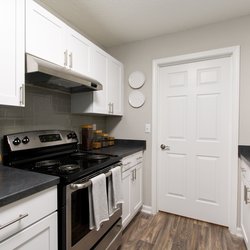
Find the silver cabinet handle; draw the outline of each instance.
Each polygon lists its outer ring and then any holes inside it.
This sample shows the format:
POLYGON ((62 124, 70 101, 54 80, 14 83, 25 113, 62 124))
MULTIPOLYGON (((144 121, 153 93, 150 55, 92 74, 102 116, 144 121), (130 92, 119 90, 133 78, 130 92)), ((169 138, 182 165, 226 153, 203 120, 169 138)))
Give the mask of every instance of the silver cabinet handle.
POLYGON ((28 216, 28 213, 24 214, 20 214, 18 218, 14 219, 11 221, 3 225, 0 225, 0 230, 1 230, 19 221, 28 216))
POLYGON ((68 64, 68 50, 65 50, 64 53, 64 66, 67 66, 68 64))
POLYGON ((71 51, 69 54, 69 67, 72 68, 73 66, 73 55, 71 51))
POLYGON ((170 147, 164 144, 161 144, 160 147, 162 150, 170 150, 170 147))
POLYGON ((125 163, 127 164, 123 164, 123 166, 126 166, 132 163, 130 162, 125 163))
POLYGON ((111 110, 112 114, 114 114, 114 103, 112 103, 111 106, 112 109, 111 110))
POLYGON ((241 166, 241 171, 244 172, 246 172, 246 169, 242 167, 241 166))
POLYGON ((112 112, 112 103, 110 103, 108 104, 109 108, 109 114, 113 113, 112 112))
POLYGON ((244 185, 244 198, 245 204, 249 204, 250 202, 250 198, 248 198, 248 193, 250 193, 250 188, 249 188, 244 185))
POLYGON ((134 182, 136 178, 135 169, 132 171, 132 181, 134 182))
POLYGON ((142 157, 137 157, 136 160, 138 160, 142 159, 142 157))
POLYGON ((24 106, 25 104, 25 86, 23 83, 20 88, 20 105, 24 106))
POLYGON ((137 170, 135 168, 134 172, 135 170, 135 181, 137 178, 137 170))

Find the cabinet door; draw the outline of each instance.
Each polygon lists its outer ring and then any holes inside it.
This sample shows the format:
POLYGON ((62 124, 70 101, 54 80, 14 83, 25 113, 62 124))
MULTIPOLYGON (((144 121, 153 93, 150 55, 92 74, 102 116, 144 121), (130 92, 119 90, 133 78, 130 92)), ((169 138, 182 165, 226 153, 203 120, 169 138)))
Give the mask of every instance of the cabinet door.
POLYGON ((250 197, 249 192, 247 192, 246 188, 248 187, 249 189, 250 185, 247 176, 249 174, 250 170, 248 166, 244 161, 245 160, 240 160, 241 172, 241 227, 243 235, 247 249, 250 249, 250 203, 246 204, 245 200, 249 199, 250 197))
POLYGON ((91 45, 90 41, 72 29, 68 27, 67 29, 68 53, 68 67, 74 71, 87 76, 90 76, 90 55, 91 45))
POLYGON ((107 81, 108 87, 108 102, 110 114, 117 115, 122 115, 123 109, 123 68, 122 64, 111 57, 109 57, 108 66, 108 83, 107 81))
POLYGON ((132 213, 136 213, 140 208, 142 205, 142 163, 141 163, 136 166, 137 167, 133 170, 132 174, 133 178, 132 177, 132 181, 133 179, 131 188, 132 196, 132 213))
POLYGON ((58 65, 64 66, 67 60, 65 34, 65 24, 60 20, 32 0, 27 0, 26 3, 26 52, 33 55, 58 65))
POLYGON ((57 214, 56 212, 27 228, 19 233, 8 239, 0 243, 0 249, 9 250, 17 249, 20 250, 54 250, 58 249, 57 242, 57 214))
POLYGON ((123 197, 124 201, 122 209, 122 223, 123 227, 127 227, 125 226, 130 222, 131 218, 131 180, 131 171, 129 170, 122 174, 122 181, 123 193, 123 197))
POLYGON ((1 79, 0 86, 0 104, 9 105, 20 106, 24 106, 24 85, 25 63, 24 53, 25 49, 24 43, 25 39, 24 35, 25 23, 25 0, 9 0, 7 1, 0 1, 0 22, 1 32, 0 69, 0 75, 1 79))
POLYGON ((92 70, 91 74, 94 79, 96 79, 102 84, 103 88, 102 90, 93 92, 93 112, 97 113, 106 114, 108 113, 107 104, 107 66, 108 60, 107 55, 104 51, 100 50, 97 46, 92 48, 91 57, 91 70, 92 70))

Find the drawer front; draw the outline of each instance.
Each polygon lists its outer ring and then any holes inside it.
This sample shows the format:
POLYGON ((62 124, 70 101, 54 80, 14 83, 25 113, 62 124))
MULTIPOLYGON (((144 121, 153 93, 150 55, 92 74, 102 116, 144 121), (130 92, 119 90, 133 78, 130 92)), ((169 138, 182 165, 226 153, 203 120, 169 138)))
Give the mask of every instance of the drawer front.
POLYGON ((57 212, 54 213, 41 220, 11 237, 0 243, 0 249, 5 250, 14 250, 12 249, 19 250, 58 250, 57 231, 57 212))
POLYGON ((143 162, 143 152, 141 151, 135 154, 134 155, 136 163, 136 165, 143 162))
POLYGON ((139 152, 138 152, 134 154, 128 156, 122 159, 122 165, 123 163, 122 170, 123 172, 126 171, 131 168, 135 166, 143 161, 143 152, 141 151, 139 152))
POLYGON ((12 203, 0 208, 0 241, 5 239, 18 232, 48 215, 57 210, 57 187, 53 187, 43 191, 12 203))
POLYGON ((242 160, 241 158, 241 164, 240 162, 241 166, 240 165, 241 169, 242 176, 246 182, 250 183, 250 169, 249 165, 244 161, 247 161, 243 158, 242 160))

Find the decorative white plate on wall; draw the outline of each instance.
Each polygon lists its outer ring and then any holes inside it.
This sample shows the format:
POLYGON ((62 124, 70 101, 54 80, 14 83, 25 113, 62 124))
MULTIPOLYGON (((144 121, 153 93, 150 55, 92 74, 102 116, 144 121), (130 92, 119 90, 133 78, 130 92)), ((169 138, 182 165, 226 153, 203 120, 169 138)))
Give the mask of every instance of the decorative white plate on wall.
POLYGON ((132 91, 129 95, 129 103, 132 107, 137 108, 141 107, 144 103, 145 101, 145 97, 143 93, 137 90, 136 91, 132 91))
POLYGON ((128 82, 129 80, 129 86, 130 84, 131 88, 137 89, 141 87, 142 87, 145 82, 145 77, 144 73, 143 73, 139 71, 134 71, 136 72, 132 72, 129 77, 128 82))

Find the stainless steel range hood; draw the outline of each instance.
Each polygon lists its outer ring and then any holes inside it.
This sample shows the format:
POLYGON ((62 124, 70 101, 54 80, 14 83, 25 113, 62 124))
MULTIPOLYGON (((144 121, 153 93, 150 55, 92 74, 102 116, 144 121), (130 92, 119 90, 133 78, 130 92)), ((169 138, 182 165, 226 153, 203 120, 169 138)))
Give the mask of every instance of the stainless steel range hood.
POLYGON ((87 76, 77 73, 73 71, 41 59, 26 53, 26 69, 25 80, 26 84, 35 85, 40 87, 47 88, 64 92, 69 93, 73 93, 91 91, 101 90, 103 85, 96 80, 87 76))

